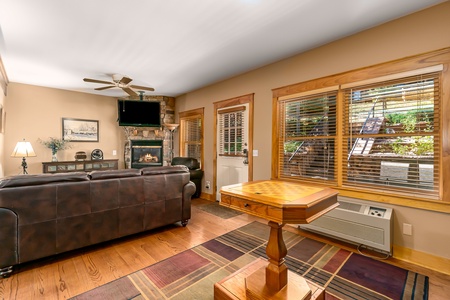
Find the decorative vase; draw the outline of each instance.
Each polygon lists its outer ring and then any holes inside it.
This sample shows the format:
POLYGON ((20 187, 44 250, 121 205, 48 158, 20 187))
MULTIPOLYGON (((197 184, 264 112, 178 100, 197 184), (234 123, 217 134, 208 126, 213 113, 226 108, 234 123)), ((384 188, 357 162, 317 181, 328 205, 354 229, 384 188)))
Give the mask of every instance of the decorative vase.
POLYGON ((57 157, 57 153, 52 153, 52 162, 57 162, 58 161, 57 157))

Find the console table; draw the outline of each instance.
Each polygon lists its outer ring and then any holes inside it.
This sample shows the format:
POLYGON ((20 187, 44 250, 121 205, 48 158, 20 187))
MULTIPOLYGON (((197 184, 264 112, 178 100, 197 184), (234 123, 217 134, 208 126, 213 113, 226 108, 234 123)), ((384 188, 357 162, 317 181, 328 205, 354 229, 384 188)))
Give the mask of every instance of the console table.
POLYGON ((45 162, 42 163, 43 167, 43 173, 52 173, 75 172, 83 172, 81 171, 88 172, 98 170, 118 170, 118 159, 108 159, 106 160, 94 160, 72 161, 45 162))
MULTIPOLYGON (((282 228, 286 223, 294 224, 309 223, 338 206, 337 197, 338 192, 330 188, 323 188, 305 184, 276 180, 267 180, 265 181, 257 181, 225 186, 221 188, 221 205, 269 220, 270 234, 266 250, 269 261, 261 268, 245 277, 244 285, 240 290, 246 292, 234 292, 224 288, 224 282, 215 283, 214 295, 215 299, 301 299, 322 298, 311 290, 311 285, 302 277, 293 272, 289 273, 284 261, 287 254, 287 249, 282 236, 282 228)), ((238 282, 232 278, 227 278, 227 281, 238 282)), ((242 276, 242 273, 238 272, 233 276, 242 276)))

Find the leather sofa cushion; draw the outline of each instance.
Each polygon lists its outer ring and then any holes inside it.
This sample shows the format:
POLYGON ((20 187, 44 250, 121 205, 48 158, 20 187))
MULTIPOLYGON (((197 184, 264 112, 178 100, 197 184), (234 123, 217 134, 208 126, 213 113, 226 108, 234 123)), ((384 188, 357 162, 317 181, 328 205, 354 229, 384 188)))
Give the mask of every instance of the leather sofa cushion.
POLYGON ((88 175, 84 172, 71 172, 73 173, 49 174, 27 175, 19 175, 5 178, 0 181, 0 188, 16 187, 25 186, 41 185, 46 184, 63 182, 67 182, 88 181, 89 179, 88 175))
POLYGON ((89 173, 89 178, 92 180, 98 180, 109 179, 118 178, 133 177, 140 176, 142 172, 138 169, 125 169, 123 170, 113 170, 97 171, 93 171, 89 173))
POLYGON ((199 169, 200 168, 200 164, 197 159, 189 157, 174 157, 171 162, 172 166, 181 165, 183 165, 189 168, 189 170, 199 169))
POLYGON ((164 166, 162 167, 150 167, 142 168, 141 171, 142 175, 158 175, 163 174, 182 173, 188 173, 189 171, 187 167, 185 166, 174 166, 169 168, 164 166))

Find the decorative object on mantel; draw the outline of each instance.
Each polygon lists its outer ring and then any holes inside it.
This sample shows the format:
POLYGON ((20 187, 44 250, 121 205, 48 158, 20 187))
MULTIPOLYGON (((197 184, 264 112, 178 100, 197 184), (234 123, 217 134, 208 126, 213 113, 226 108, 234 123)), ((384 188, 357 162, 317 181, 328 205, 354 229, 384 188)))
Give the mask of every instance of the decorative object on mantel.
POLYGON ((66 140, 50 137, 48 141, 44 141, 40 139, 38 139, 41 144, 52 150, 52 160, 53 162, 57 162, 57 152, 60 150, 70 149, 73 146, 69 144, 71 140, 66 140))
POLYGON ((85 151, 80 151, 76 152, 75 156, 75 160, 78 161, 82 161, 86 159, 87 157, 87 155, 85 151))
POLYGON ((17 143, 11 155, 13 157, 22 157, 22 163, 21 165, 23 170, 23 174, 28 174, 27 169, 26 171, 27 167, 26 157, 36 157, 36 155, 32 147, 30 142, 26 142, 24 138, 23 141, 17 143))
POLYGON ((167 128, 170 132, 170 144, 171 146, 169 154, 169 162, 170 164, 174 156, 174 146, 173 135, 174 131, 178 128, 179 124, 173 124, 167 123, 163 125, 165 126, 163 127, 167 128))
POLYGON ((103 151, 100 149, 94 149, 91 153, 91 159, 94 160, 103 160, 103 151))

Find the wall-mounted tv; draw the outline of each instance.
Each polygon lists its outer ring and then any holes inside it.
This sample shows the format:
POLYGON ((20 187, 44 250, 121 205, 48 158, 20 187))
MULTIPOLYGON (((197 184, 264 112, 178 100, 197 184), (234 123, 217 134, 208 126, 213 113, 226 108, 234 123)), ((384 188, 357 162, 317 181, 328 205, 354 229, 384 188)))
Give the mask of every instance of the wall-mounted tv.
POLYGON ((118 100, 118 118, 119 126, 149 127, 161 127, 160 102, 141 101, 123 100, 118 100))

